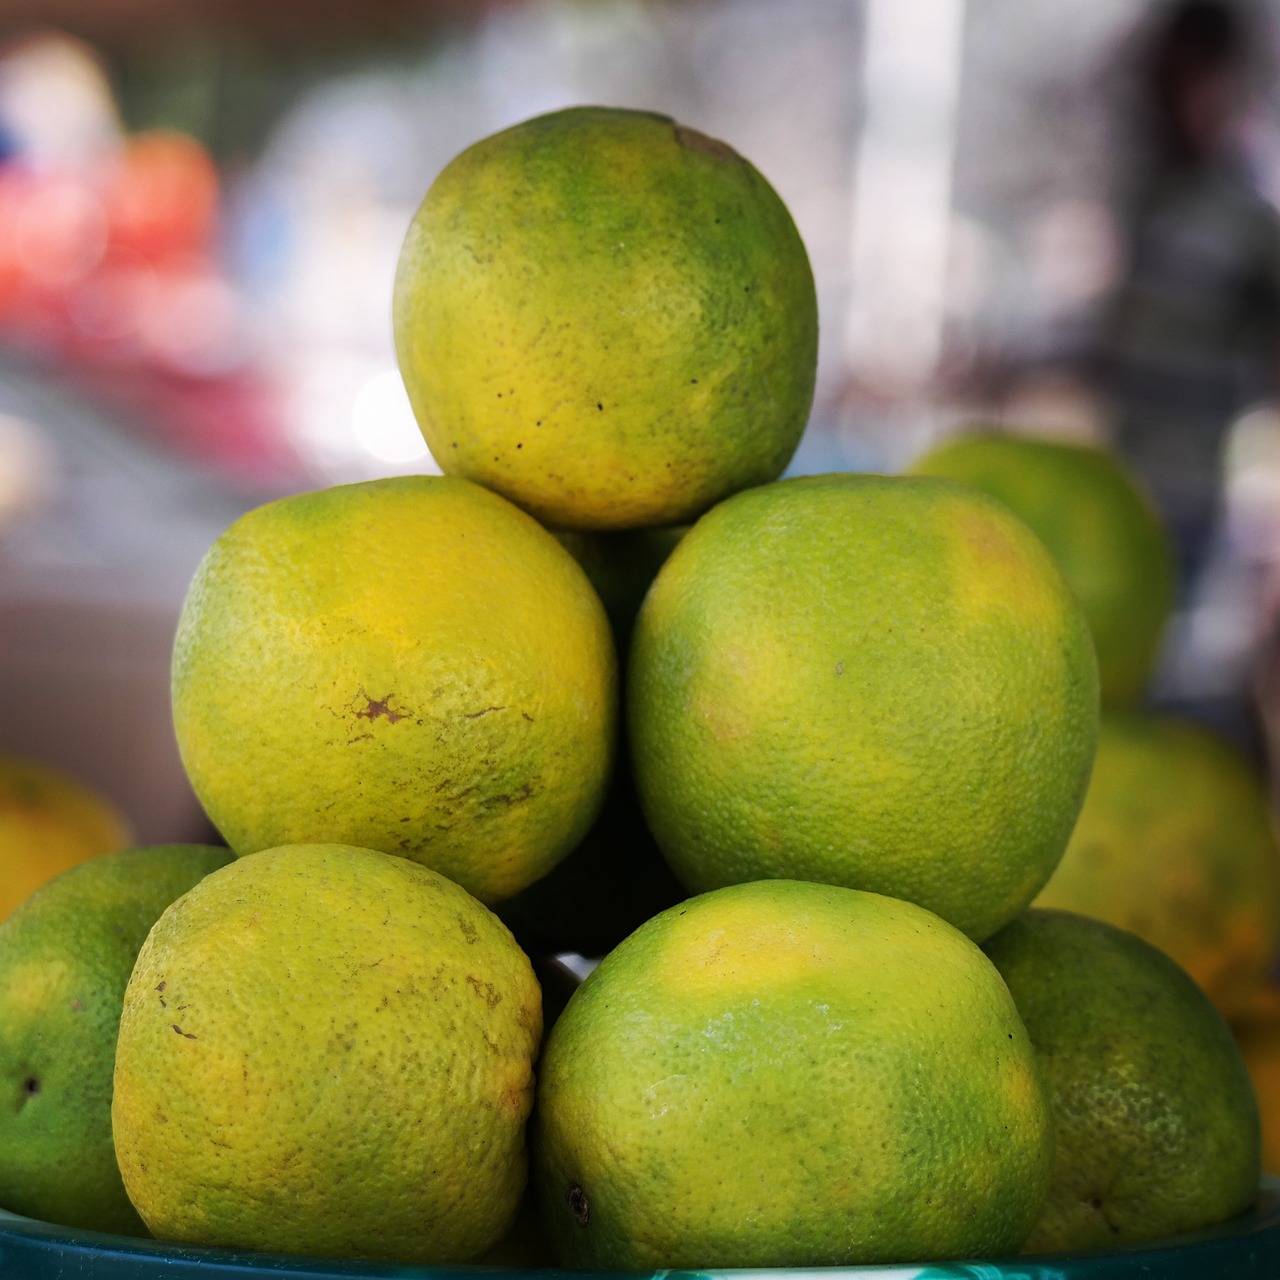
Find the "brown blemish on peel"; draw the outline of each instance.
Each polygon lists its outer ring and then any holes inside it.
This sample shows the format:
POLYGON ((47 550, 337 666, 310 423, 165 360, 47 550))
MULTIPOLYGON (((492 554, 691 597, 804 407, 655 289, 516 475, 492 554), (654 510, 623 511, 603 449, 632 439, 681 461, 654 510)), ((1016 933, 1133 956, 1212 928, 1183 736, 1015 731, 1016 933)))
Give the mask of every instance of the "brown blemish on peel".
POLYGON ((502 995, 492 983, 486 982, 468 974, 466 981, 485 1002, 488 1008, 493 1009, 503 1000, 502 995))
POLYGON ((686 126, 676 124, 674 131, 677 143, 687 149, 713 155, 726 160, 740 161, 741 157, 732 147, 725 143, 686 126))
POLYGON ((362 688, 357 695, 364 698, 366 705, 363 709, 356 711, 356 718, 362 718, 372 721, 380 717, 384 717, 392 724, 406 718, 411 712, 399 712, 393 709, 390 704, 394 695, 389 693, 381 699, 371 698, 362 688))

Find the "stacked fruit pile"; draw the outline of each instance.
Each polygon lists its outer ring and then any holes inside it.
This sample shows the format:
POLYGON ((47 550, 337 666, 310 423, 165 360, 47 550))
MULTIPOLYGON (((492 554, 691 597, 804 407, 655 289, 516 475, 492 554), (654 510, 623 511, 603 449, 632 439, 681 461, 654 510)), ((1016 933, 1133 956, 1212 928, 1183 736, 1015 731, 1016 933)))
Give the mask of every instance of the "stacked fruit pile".
MULTIPOLYGON (((1113 634, 1053 536, 943 454, 909 477, 842 475, 779 481, 810 410, 818 334, 813 279, 788 212, 761 176, 729 147, 653 114, 584 108, 540 118, 481 142, 452 162, 429 192, 406 239, 393 309, 405 383, 444 477, 382 481, 304 494, 253 511, 216 541, 193 582, 174 647, 174 721, 191 783, 233 851, 161 848, 97 858, 40 891, 0 929, 0 999, 22 1013, 0 1023, 0 1064, 18 1086, 16 1117, 0 1120, 0 1203, 24 1212, 184 1241, 302 1253, 458 1263, 493 1255, 531 1186, 540 1230, 560 1263, 596 1267, 779 1267, 1010 1254, 1146 1239, 1219 1222, 1252 1204, 1258 1185, 1258 1118, 1246 1072, 1223 1018, 1184 971, 1149 944, 1098 920, 1028 908, 1064 860, 1095 760, 1100 692, 1134 695, 1151 660, 1168 584, 1119 592, 1148 622, 1113 634), (546 1035, 529 949, 548 938, 608 953, 546 1035), (93 1079, 64 1051, 90 1011, 97 1028, 93 1079), (679 881, 651 874, 654 842, 679 881)), ((1275 943, 1269 916, 1248 961, 1220 966, 1244 989, 1275 943)), ((990 442, 991 472, 1025 470, 1014 445, 990 442)), ((1149 518, 1119 477, 1121 522, 1149 518)), ((1155 531, 1135 552, 1140 577, 1163 547, 1155 531)))

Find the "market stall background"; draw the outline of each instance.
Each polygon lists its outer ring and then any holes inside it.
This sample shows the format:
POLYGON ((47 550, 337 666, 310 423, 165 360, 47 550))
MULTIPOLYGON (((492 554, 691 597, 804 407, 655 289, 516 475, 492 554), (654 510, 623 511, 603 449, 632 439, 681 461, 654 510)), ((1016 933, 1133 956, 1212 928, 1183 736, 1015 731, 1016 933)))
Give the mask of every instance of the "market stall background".
MULTIPOLYGON (((791 207, 814 264, 822 320, 817 403, 792 471, 897 470, 938 435, 974 419, 1105 440, 1115 414, 1089 360, 1126 263, 1125 182, 1140 159, 1132 131, 1142 50, 1169 7, 1140 0, 1084 0, 1071 6, 994 0, 572 0, 251 4, 248 0, 5 0, 0 12, 0 748, 66 768, 121 802, 147 842, 208 835, 175 754, 167 711, 168 646, 186 584, 205 547, 240 512, 266 498, 322 484, 435 468, 414 424, 393 358, 388 301, 396 257, 409 217, 439 169, 472 140, 531 115, 581 101, 657 109, 730 142, 762 170, 791 207)), ((1240 700, 1277 683, 1266 667, 1280 543, 1280 414, 1266 396, 1233 407, 1223 472, 1228 502, 1208 549, 1213 567, 1183 596, 1155 694, 1244 738, 1240 700)), ((1251 42, 1236 139, 1261 205, 1280 200, 1280 116, 1273 86, 1276 5, 1241 5, 1251 42)))

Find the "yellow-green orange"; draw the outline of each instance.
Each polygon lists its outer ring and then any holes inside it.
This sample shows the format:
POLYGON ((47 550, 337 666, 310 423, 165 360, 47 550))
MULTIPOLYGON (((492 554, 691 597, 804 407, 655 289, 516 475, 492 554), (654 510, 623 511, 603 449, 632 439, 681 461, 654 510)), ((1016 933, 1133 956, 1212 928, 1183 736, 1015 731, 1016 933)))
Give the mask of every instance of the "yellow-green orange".
POLYGON ((496 1244, 510 1227, 526 1183, 525 1124, 533 1099, 532 1066, 541 1031, 540 995, 528 961, 496 917, 458 886, 415 862, 346 846, 313 844, 251 854, 209 877, 160 918, 142 950, 126 993, 116 1062, 113 1122, 119 1163, 129 1195, 150 1229, 162 1239, 311 1254, 460 1264, 496 1244))
POLYGON ((986 948, 1009 987, 1029 1033, 1051 1094, 1055 1139, 1053 1179, 1042 1215, 1025 1246, 1032 1253, 1103 1247, 1188 1232, 1233 1217, 1255 1201, 1260 1170, 1258 1113, 1248 1075, 1226 1023, 1188 975, 1158 950, 1125 931, 1069 913, 1033 910, 988 941, 986 948))
POLYGON ((463 479, 406 477, 330 489, 281 500, 248 513, 217 540, 197 572, 181 616, 174 653, 173 700, 177 739, 194 789, 225 838, 238 853, 308 841, 349 843, 421 860, 489 902, 509 896, 548 871, 583 836, 599 805, 610 768, 616 717, 616 663, 606 616, 583 571, 551 535, 511 503, 463 479))
POLYGON ((1051 1162, 1050 1111, 1026 1033, 1000 976, 973 943, 932 914, 909 903, 839 887, 787 881, 766 881, 728 887, 690 900, 648 921, 610 954, 572 997, 549 1036, 540 1071, 534 1145, 534 1179, 549 1237, 562 1264, 595 1269, 786 1267, 997 1255, 1015 1251, 1040 1211, 1051 1162))
POLYGON ((1036 537, 994 499, 953 482, 927 478, 835 475, 784 481, 734 496, 706 515, 685 537, 657 576, 637 619, 628 678, 629 729, 639 793, 653 832, 676 873, 693 892, 762 877, 818 880, 881 892, 922 904, 979 940, 1021 911, 1047 879, 1069 838, 1092 762, 1098 713, 1095 659, 1084 616, 1061 575, 1036 537))
POLYGON ((1184 967, 1228 1016, 1249 1003, 1253 989, 1262 983, 1280 940, 1280 858, 1264 787, 1251 765, 1234 747, 1199 727, 1173 718, 1110 713, 1103 718, 1093 776, 1074 833, 1058 868, 1036 900, 1036 905, 1078 912, 1130 931, 1163 950, 1184 967))
POLYGON ((784 203, 754 167, 728 146, 657 114, 581 106, 532 119, 472 145, 440 173, 413 219, 401 253, 394 294, 394 334, 405 385, 430 449, 445 473, 465 475, 503 493, 552 526, 617 529, 685 522, 736 489, 777 478, 798 444, 811 404, 816 366, 817 318, 813 279, 802 242, 784 203))
POLYGON ((233 859, 229 849, 171 844, 98 856, 67 871, 29 897, 0 927, 0 1135, 0 1207, 28 1216, 90 1230, 146 1234, 121 1182, 112 1142, 111 1117, 112 1076, 118 1027, 126 985, 140 946, 161 912, 205 875, 233 859))
POLYGON ((0 921, 4 920, 27 897, 56 876, 91 857, 121 849, 130 841, 127 822, 104 797, 57 771, 17 758, 0 757, 0 921))
POLYGON ((1058 563, 1084 609, 1096 647, 1102 699, 1107 705, 1131 702, 1141 694, 1149 676, 1173 599, 1174 575, 1172 549, 1155 509, 1117 458, 1105 449, 1077 443, 976 433, 941 444, 914 464, 915 473, 950 477, 975 486, 1002 501, 1038 535, 1058 563))

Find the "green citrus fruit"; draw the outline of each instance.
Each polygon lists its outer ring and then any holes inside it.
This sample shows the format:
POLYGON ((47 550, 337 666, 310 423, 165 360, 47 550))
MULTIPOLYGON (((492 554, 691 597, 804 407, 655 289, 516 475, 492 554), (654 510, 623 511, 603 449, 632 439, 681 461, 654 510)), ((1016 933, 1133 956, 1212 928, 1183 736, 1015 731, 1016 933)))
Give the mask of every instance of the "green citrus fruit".
POLYGON ((1265 977, 1280 942, 1280 860, 1264 785, 1248 761, 1232 746, 1199 727, 1176 719, 1132 714, 1110 714, 1103 717, 1095 767, 1078 823, 1058 868, 1035 902, 1039 906, 1079 912, 1130 931, 1168 953, 1192 976, 1227 1015, 1245 1006, 1265 977))
POLYGON ((27 1216, 91 1230, 147 1234, 126 1195, 114 1155, 110 1115, 115 1047, 125 988, 136 957, 152 925, 166 907, 208 873, 232 860, 231 851, 201 846, 170 845, 106 854, 77 865, 41 888, 0 925, 0 1084, 7 1100, 0 1110, 0 1206, 27 1216))
POLYGON ((527 959, 498 920, 456 884, 410 860, 339 845, 309 845, 257 852, 212 875, 161 917, 142 950, 126 993, 116 1062, 113 1119, 118 1161, 131 1199, 158 1238, 308 1254, 461 1263, 498 1243, 513 1220, 526 1183, 525 1124, 533 1099, 533 1062, 541 1031, 540 993, 527 959))
POLYGON ((1258 1111, 1246 1069, 1226 1023, 1188 975, 1158 950, 1125 931, 1069 913, 1033 910, 988 941, 985 948, 1005 979, 1025 1023, 1051 1093, 1055 1135, 1054 1174, 1044 1210, 1025 1247, 1030 1253, 1097 1248, 1188 1232, 1230 1218, 1254 1203, 1260 1171, 1258 1111))
POLYGON ((584 573, 553 537, 510 503, 463 479, 406 477, 330 489, 273 502, 243 517, 217 540, 196 574, 180 620, 174 655, 173 704, 178 743, 193 787, 220 831, 238 853, 307 840, 347 842, 420 860, 488 901, 508 897, 549 870, 587 831, 605 791, 615 736, 616 662, 605 614, 584 573))
POLYGON ((462 153, 436 179, 407 231, 394 288, 394 330, 401 371, 424 435, 440 467, 500 491, 552 526, 617 529, 686 522, 730 492, 778 477, 790 459, 806 423, 814 388, 817 334, 816 294, 806 252, 786 207, 763 177, 731 148, 658 114, 584 106, 541 116, 484 139, 462 153))
POLYGON ((0 757, 0 922, 29 896, 56 876, 87 859, 123 848, 131 839, 126 821, 105 798, 57 771, 11 757, 0 757))
POLYGON ((1015 1251, 1040 1211, 1051 1159, 1049 1106, 1024 1029, 1000 977, 973 943, 926 910, 878 895, 791 880, 734 885, 690 900, 648 921, 608 956, 572 997, 549 1035, 539 1076, 533 1174, 549 1238, 562 1264, 594 1270, 813 1266, 977 1256, 1015 1251))
POLYGON ((1137 699, 1147 682, 1172 605, 1174 584, 1173 556, 1170 543, 1154 507, 1113 453, 1083 444, 977 433, 944 443, 914 464, 915 473, 948 477, 973 485, 1005 503, 1042 539, 1081 602, 1096 646, 1102 700, 1109 705, 1137 699))
POLYGON ((655 836, 677 874, 693 892, 760 877, 819 880, 890 894, 928 907, 975 938, 985 937, 1022 910, 1048 878, 1070 835, 1092 762, 1097 718, 1096 666, 1085 620, 1067 585, 1039 541, 999 503, 967 487, 938 479, 837 475, 784 481, 736 495, 707 514, 685 537, 657 576, 637 619, 628 678, 629 730, 639 794, 655 836))

